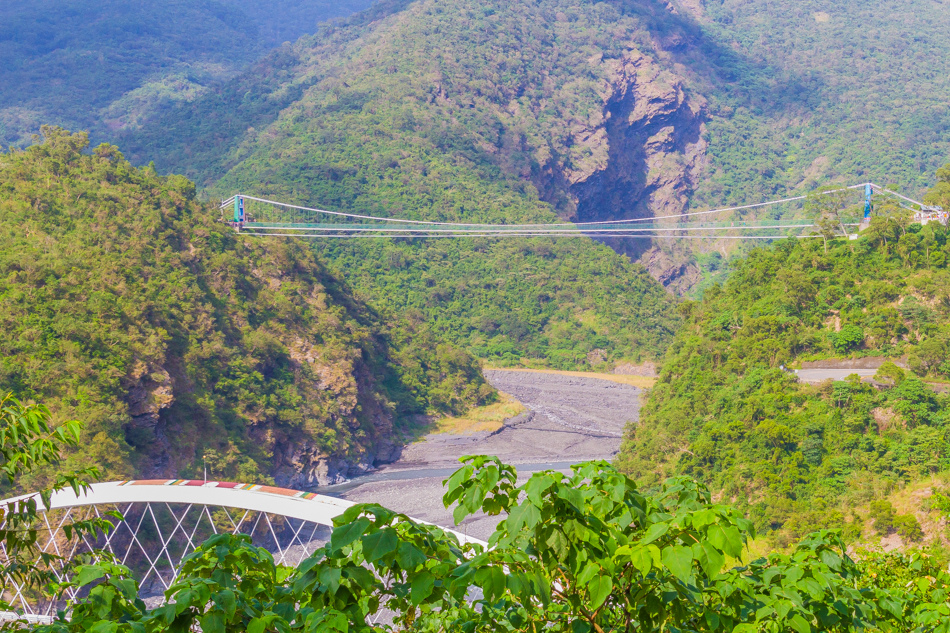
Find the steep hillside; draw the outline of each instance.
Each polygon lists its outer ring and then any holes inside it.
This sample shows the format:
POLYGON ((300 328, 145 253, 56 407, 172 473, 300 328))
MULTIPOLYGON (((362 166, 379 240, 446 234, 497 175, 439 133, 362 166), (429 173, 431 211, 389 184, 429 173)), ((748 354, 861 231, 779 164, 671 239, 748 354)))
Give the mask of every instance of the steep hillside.
POLYGON ((950 158, 950 113, 945 105, 950 86, 947 60, 950 55, 950 6, 943 0, 847 0, 835 3, 818 0, 677 0, 680 12, 693 18, 703 37, 682 43, 672 54, 694 88, 709 98, 708 147, 710 169, 698 191, 698 202, 712 204, 736 201, 760 201, 797 188, 809 188, 832 181, 895 183, 908 192, 921 195, 930 183, 929 175, 950 158))
MULTIPOLYGON (((707 481, 716 490, 744 505, 759 526, 788 538, 809 532, 817 525, 841 527, 853 521, 852 511, 906 484, 950 468, 950 309, 950 242, 947 229, 939 224, 913 225, 899 216, 877 217, 859 240, 831 242, 826 253, 821 240, 786 241, 769 248, 757 249, 735 268, 725 285, 710 288, 702 301, 682 304, 685 323, 663 361, 661 375, 644 408, 640 423, 629 429, 619 460, 623 468, 652 483, 671 473, 687 473, 707 481), (884 356, 893 362, 881 366, 873 383, 853 378, 814 385, 801 384, 786 368, 807 360, 884 356)), ((944 169, 931 201, 950 205, 950 169, 944 169)))
MULTIPOLYGON (((657 209, 680 210, 685 204, 703 151, 700 130, 702 101, 690 99, 679 79, 656 64, 645 24, 657 10, 649 6, 575 5, 560 0, 526 3, 429 0, 414 3, 392 2, 295 44, 258 75, 222 88, 215 96, 169 114, 161 124, 129 139, 137 153, 155 150, 163 167, 183 168, 223 197, 238 190, 327 208, 415 218, 501 222, 552 221, 561 218, 593 220, 650 215, 650 199, 657 209)), ((435 321, 441 332, 493 362, 541 362, 565 368, 660 354, 676 320, 671 301, 641 268, 588 240, 530 240, 511 242, 492 240, 385 243, 344 241, 314 245, 375 307, 435 321)), ((650 241, 628 240, 616 246, 635 257, 650 248, 650 241)), ((657 277, 669 271, 658 258, 657 277)), ((676 281, 677 270, 663 280, 676 281)))
POLYGON ((436 341, 429 331, 412 324, 383 326, 374 312, 362 304, 297 241, 257 243, 236 238, 211 209, 196 203, 194 185, 181 176, 159 177, 152 169, 133 169, 114 146, 102 145, 86 155, 87 136, 46 128, 44 143, 0 156, 0 390, 48 403, 59 419, 78 418, 86 423, 83 451, 70 459, 100 466, 107 477, 199 475, 205 465, 213 476, 257 481, 271 477, 280 483, 298 486, 327 481, 387 459, 392 452, 394 430, 407 415, 425 412, 458 412, 492 396, 470 356, 436 341))
POLYGON ((157 0, 149 2, 122 2, 115 0, 6 0, 0 4, 0 132, 0 145, 28 143, 43 123, 93 130, 96 138, 110 138, 118 129, 135 128, 148 118, 175 103, 190 101, 205 93, 212 84, 240 72, 271 49, 315 30, 319 22, 352 14, 369 6, 373 0, 188 0, 157 0))

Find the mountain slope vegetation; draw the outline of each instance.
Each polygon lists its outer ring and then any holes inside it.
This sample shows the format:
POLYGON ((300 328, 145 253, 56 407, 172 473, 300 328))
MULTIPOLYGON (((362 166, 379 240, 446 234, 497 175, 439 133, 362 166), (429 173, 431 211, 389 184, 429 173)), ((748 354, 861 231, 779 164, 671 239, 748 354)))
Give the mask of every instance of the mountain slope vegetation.
POLYGON ((207 467, 213 476, 258 481, 270 478, 290 485, 309 485, 346 476, 348 465, 367 467, 391 454, 395 430, 409 414, 460 412, 493 396, 470 356, 435 339, 431 332, 411 324, 382 324, 377 314, 351 297, 349 289, 320 265, 304 244, 294 241, 263 243, 243 240, 217 221, 217 212, 196 202, 194 185, 181 176, 159 177, 151 168, 134 169, 113 146, 103 144, 86 154, 87 136, 45 127, 45 142, 0 156, 0 392, 48 403, 57 420, 84 420, 83 449, 70 458, 80 465, 98 464, 105 477, 186 476, 207 467))
MULTIPOLYGON (((950 269, 950 242, 946 226, 910 224, 905 216, 877 216, 857 241, 835 241, 825 250, 821 240, 790 240, 756 250, 737 265, 723 285, 710 288, 702 300, 681 305, 685 321, 665 357, 657 386, 651 391, 640 422, 629 429, 619 458, 620 465, 645 481, 658 481, 671 472, 696 476, 744 506, 758 526, 783 540, 809 532, 817 525, 860 528, 853 509, 881 499, 896 488, 950 468, 950 398, 945 388, 950 381, 950 269), (786 368, 807 360, 887 357, 871 384, 856 377, 813 385, 800 383, 786 368)), ((928 198, 935 203, 950 204, 950 169, 942 169, 939 184, 928 198)))
MULTIPOLYGON (((156 149, 161 164, 182 166, 222 198, 238 191, 325 208, 418 219, 485 222, 552 222, 560 217, 606 219, 621 213, 616 200, 634 203, 640 193, 660 194, 679 202, 699 142, 698 111, 677 81, 637 47, 650 47, 640 6, 574 5, 560 0, 526 3, 432 1, 388 4, 295 44, 279 77, 251 81, 255 88, 244 102, 233 98, 244 86, 226 86, 213 102, 232 104, 225 117, 239 121, 239 145, 206 122, 205 113, 219 123, 226 115, 206 110, 208 99, 179 113, 174 134, 139 136, 133 147, 156 149), (623 141, 633 173, 611 185, 610 168, 610 134, 623 141), (266 112, 281 107, 279 118, 268 124, 266 112), (203 141, 181 145, 193 130, 203 141), (290 104, 277 95, 302 91, 290 104), (675 132, 665 131, 675 120, 684 123, 675 132)), ((493 362, 541 363, 566 368, 660 354, 675 322, 672 302, 642 268, 587 240, 524 239, 517 242, 481 239, 441 241, 340 241, 315 243, 315 247, 374 307, 431 321, 449 338, 493 362)), ((650 243, 633 239, 629 248, 644 250, 650 243)))
POLYGON ((700 2, 680 0, 680 11, 693 17, 703 37, 692 42, 704 53, 701 60, 684 50, 672 53, 693 86, 709 100, 708 151, 710 169, 698 190, 698 203, 757 202, 791 190, 834 182, 862 182, 895 183, 909 193, 922 194, 930 184, 930 175, 950 158, 950 116, 945 105, 950 83, 946 67, 950 44, 945 35, 950 29, 950 12, 945 2, 930 0, 849 0, 832 4, 821 0, 704 0, 700 2))
POLYGON ((0 117, 0 144, 26 144, 44 123, 92 130, 96 138, 109 139, 120 129, 134 128, 175 102, 190 101, 207 92, 210 86, 242 71, 273 48, 317 29, 317 23, 367 8, 372 0, 225 0, 130 2, 111 0, 7 0, 0 5, 0 117))

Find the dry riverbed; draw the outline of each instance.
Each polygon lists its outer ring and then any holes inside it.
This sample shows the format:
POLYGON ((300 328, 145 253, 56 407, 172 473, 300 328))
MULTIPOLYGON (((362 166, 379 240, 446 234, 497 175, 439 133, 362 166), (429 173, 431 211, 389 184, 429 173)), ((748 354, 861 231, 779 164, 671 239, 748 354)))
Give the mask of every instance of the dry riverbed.
MULTIPOLYGON (((458 457, 471 454, 495 455, 518 468, 521 474, 547 468, 566 470, 570 464, 593 459, 612 459, 619 449, 623 429, 627 422, 638 420, 641 389, 621 382, 584 376, 509 370, 490 370, 485 372, 486 377, 496 389, 512 396, 525 406, 525 412, 509 420, 498 430, 467 433, 434 433, 405 448, 399 460, 373 474, 330 489, 345 498, 359 502, 376 502, 419 519, 447 526, 452 526, 451 514, 442 504, 442 481, 458 467, 458 457)), ((477 538, 488 538, 498 518, 478 516, 467 519, 459 529, 477 538)))

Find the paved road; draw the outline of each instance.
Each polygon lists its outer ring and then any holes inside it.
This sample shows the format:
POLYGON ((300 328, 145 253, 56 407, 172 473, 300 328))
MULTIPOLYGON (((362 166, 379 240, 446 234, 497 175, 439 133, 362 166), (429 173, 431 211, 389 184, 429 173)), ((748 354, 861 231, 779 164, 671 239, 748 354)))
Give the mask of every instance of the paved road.
MULTIPOLYGON (((499 432, 474 434, 467 436, 433 435, 407 448, 398 462, 374 474, 337 487, 336 493, 345 498, 359 502, 376 502, 419 519, 447 526, 452 524, 451 514, 442 504, 442 482, 458 465, 458 457, 468 454, 489 454, 498 456, 524 473, 544 468, 567 470, 572 463, 593 459, 610 459, 618 452, 624 425, 639 418, 640 389, 610 381, 531 372, 489 371, 485 376, 495 387, 514 396, 528 408, 528 412, 510 421, 499 432)), ((459 530, 486 540, 499 518, 476 516, 465 521, 459 530)))
POLYGON ((863 377, 873 377, 876 373, 877 369, 802 369, 795 371, 800 381, 808 383, 819 383, 829 379, 837 381, 845 380, 849 375, 854 374, 863 377))

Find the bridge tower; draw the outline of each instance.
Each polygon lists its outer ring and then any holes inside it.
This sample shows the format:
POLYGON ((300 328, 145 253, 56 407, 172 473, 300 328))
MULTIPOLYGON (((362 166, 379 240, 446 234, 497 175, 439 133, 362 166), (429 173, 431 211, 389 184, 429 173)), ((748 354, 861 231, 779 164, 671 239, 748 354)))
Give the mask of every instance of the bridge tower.
POLYGON ((237 195, 234 199, 234 222, 236 223, 243 224, 245 221, 245 205, 244 198, 237 195))

